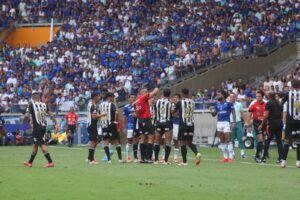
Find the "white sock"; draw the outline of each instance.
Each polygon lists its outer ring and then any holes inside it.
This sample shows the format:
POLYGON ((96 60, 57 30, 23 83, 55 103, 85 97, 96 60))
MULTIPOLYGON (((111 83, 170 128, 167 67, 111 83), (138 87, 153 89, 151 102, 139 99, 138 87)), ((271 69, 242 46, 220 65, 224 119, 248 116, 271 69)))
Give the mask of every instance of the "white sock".
POLYGON ((162 157, 164 160, 165 156, 165 148, 163 148, 162 151, 162 157))
POLYGON ((152 158, 155 158, 155 153, 153 149, 152 154, 152 158))
POLYGON ((227 142, 227 147, 229 154, 229 158, 232 159, 234 158, 234 152, 233 145, 230 141, 228 144, 227 142))
POLYGON ((131 144, 127 143, 126 146, 126 157, 129 157, 130 155, 131 144))
POLYGON ((174 159, 178 159, 179 149, 178 148, 174 148, 174 159))
POLYGON ((227 149, 227 145, 224 143, 223 143, 219 146, 221 146, 222 154, 223 152, 223 157, 226 159, 228 159, 227 149))
POLYGON ((138 142, 138 150, 137 155, 139 158, 140 152, 140 144, 138 142))
POLYGON ((241 155, 245 155, 244 149, 241 149, 241 155))

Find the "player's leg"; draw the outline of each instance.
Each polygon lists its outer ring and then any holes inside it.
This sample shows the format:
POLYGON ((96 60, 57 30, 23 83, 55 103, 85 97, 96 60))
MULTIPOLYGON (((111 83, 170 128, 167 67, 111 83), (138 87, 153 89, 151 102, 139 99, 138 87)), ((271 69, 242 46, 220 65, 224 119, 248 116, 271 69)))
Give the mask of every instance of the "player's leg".
POLYGON ((225 142, 225 136, 223 132, 222 133, 220 128, 218 132, 217 131, 217 136, 220 140, 220 147, 223 155, 223 159, 219 161, 221 162, 221 163, 229 161, 228 160, 227 144, 225 142))
POLYGON ((181 151, 183 165, 187 165, 187 146, 186 148, 187 143, 186 139, 184 137, 180 139, 181 151))
POLYGON ((133 141, 133 130, 127 130, 127 139, 126 150, 126 154, 127 162, 131 162, 130 152, 133 141))
POLYGON ((172 130, 170 130, 166 132, 165 135, 165 142, 164 140, 165 144, 165 155, 164 160, 165 162, 163 163, 168 163, 169 156, 171 151, 171 147, 172 135, 172 130))
POLYGON ((140 139, 139 135, 135 135, 133 139, 133 149, 134 161, 137 162, 138 160, 138 155, 139 141, 139 137, 140 139))
POLYGON ((233 162, 234 158, 234 151, 232 142, 230 140, 230 132, 227 131, 230 131, 230 126, 229 129, 228 127, 226 131, 225 129, 226 133, 225 131, 224 136, 225 143, 227 147, 227 149, 229 156, 228 162, 233 162))
POLYGON ((28 161, 23 163, 25 164, 23 165, 30 167, 31 167, 34 160, 37 154, 38 150, 38 144, 34 142, 33 146, 32 147, 32 152, 28 161))
POLYGON ((242 122, 237 122, 236 125, 236 135, 238 142, 238 146, 240 150, 241 156, 244 160, 246 158, 244 149, 243 134, 243 129, 242 122))
POLYGON ((88 160, 89 164, 98 164, 98 162, 94 159, 95 149, 97 145, 97 139, 98 133, 97 129, 95 130, 88 129, 90 130, 88 130, 89 136, 89 147, 88 160))
POLYGON ((259 131, 258 128, 260 126, 261 122, 253 122, 254 128, 257 135, 257 142, 258 140, 256 151, 255 160, 258 164, 259 163, 261 162, 261 158, 260 158, 263 148, 263 130, 259 131))
POLYGON ((155 129, 150 119, 149 118, 146 122, 146 129, 148 133, 147 136, 147 155, 146 153, 148 161, 150 161, 151 164, 151 159, 153 151, 153 147, 155 136, 155 129))
POLYGON ((283 151, 282 138, 282 130, 283 126, 281 124, 278 128, 277 126, 276 132, 275 130, 274 134, 276 141, 278 153, 278 159, 279 163, 281 162, 282 158, 283 151))
POLYGON ((270 126, 271 125, 267 126, 266 134, 267 138, 265 141, 264 147, 263 154, 261 161, 265 163, 266 161, 267 156, 269 153, 269 149, 270 143, 274 136, 275 130, 276 132, 276 127, 272 125, 270 126))
POLYGON ((48 162, 47 166, 46 164, 45 167, 54 167, 54 164, 51 158, 50 154, 47 149, 45 142, 44 144, 41 144, 41 149, 44 155, 48 162))
POLYGON ((160 134, 161 129, 157 128, 155 132, 154 147, 154 164, 158 164, 158 160, 160 149, 160 144, 161 136, 161 132, 160 134))
POLYGON ((179 126, 178 124, 173 124, 173 128, 172 132, 174 145, 174 162, 178 163, 176 162, 178 162, 179 146, 178 138, 179 126))
POLYGON ((195 144, 193 144, 194 129, 193 125, 192 127, 189 127, 188 139, 187 140, 188 145, 195 155, 195 164, 198 165, 199 165, 201 160, 200 161, 201 154, 199 153, 197 148, 195 144))
POLYGON ((117 125, 115 124, 112 125, 112 130, 111 130, 113 143, 115 144, 117 153, 118 155, 119 162, 121 163, 123 162, 122 159, 121 145, 120 142, 120 135, 118 131, 117 130, 117 125))

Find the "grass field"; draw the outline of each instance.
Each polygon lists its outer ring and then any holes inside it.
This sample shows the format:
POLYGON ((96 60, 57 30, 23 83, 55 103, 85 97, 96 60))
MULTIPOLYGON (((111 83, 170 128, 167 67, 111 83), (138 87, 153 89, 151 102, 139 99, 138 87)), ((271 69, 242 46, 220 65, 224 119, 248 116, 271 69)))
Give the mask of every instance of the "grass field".
MULTIPOLYGON (((295 168, 295 150, 290 151, 287 169, 281 169, 275 163, 276 153, 275 149, 270 150, 271 159, 264 165, 255 164, 252 159, 253 150, 247 152, 247 160, 242 160, 238 157, 235 163, 227 164, 221 164, 217 162, 220 157, 219 149, 201 148, 202 162, 198 167, 194 165, 192 154, 189 150, 189 166, 184 167, 173 164, 169 165, 124 164, 119 164, 116 159, 116 155, 113 156, 113 165, 102 164, 90 166, 86 163, 87 147, 79 147, 69 148, 52 145, 49 149, 56 166, 48 169, 41 167, 47 162, 40 152, 37 156, 33 168, 26 168, 21 164, 27 160, 31 151, 31 147, 0 147, 0 199, 4 200, 19 199, 25 200, 50 199, 119 199, 153 199, 178 199, 182 200, 201 199, 207 200, 212 199, 244 200, 251 199, 299 199, 300 191, 300 169, 295 168)), ((102 149, 98 148, 95 155, 98 160, 104 156, 102 149)))

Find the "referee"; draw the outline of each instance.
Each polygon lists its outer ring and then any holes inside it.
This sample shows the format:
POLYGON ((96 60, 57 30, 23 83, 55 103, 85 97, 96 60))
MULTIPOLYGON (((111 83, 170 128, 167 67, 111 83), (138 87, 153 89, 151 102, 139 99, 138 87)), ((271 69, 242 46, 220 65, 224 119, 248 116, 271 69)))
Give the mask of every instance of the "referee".
POLYGON ((259 131, 261 131, 263 126, 264 127, 267 123, 267 127, 268 127, 266 132, 267 136, 267 140, 265 142, 264 151, 263 156, 261 162, 266 162, 266 159, 270 143, 274 136, 275 136, 278 150, 278 161, 280 162, 282 158, 282 153, 283 149, 281 140, 282 136, 282 130, 283 126, 282 117, 283 107, 275 98, 275 93, 271 91, 268 95, 268 100, 269 100, 266 104, 264 116, 263 120, 261 124, 258 128, 259 131))
POLYGON ((150 110, 149 99, 153 98, 159 91, 160 85, 160 81, 161 80, 157 79, 156 87, 153 91, 149 93, 147 89, 145 88, 140 89, 138 98, 137 99, 135 103, 137 114, 138 126, 140 137, 140 143, 141 159, 141 163, 152 163, 151 158, 153 149, 154 135, 154 127, 152 123, 151 114, 150 110))
POLYGON ((288 94, 284 96, 283 103, 287 102, 287 108, 286 119, 285 140, 281 165, 282 169, 286 167, 286 161, 289 149, 290 144, 293 140, 296 142, 297 146, 297 156, 296 167, 300 169, 300 80, 293 79, 291 83, 292 83, 292 90, 288 92, 288 94))

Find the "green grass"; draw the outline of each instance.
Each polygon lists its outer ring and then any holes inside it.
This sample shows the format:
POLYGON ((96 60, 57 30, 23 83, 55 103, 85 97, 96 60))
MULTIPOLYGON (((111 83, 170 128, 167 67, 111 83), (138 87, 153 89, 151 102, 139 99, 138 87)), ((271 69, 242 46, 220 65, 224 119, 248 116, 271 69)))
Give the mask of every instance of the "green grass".
MULTIPOLYGON (((173 164, 166 166, 161 165, 129 164, 119 164, 114 154, 112 165, 102 164, 93 166, 86 164, 87 151, 86 147, 67 148, 63 147, 48 147, 56 166, 49 169, 41 167, 47 162, 40 152, 37 156, 33 168, 27 168, 22 165, 23 161, 27 160, 31 151, 31 147, 25 147, 0 147, 0 198, 4 200, 17 199, 27 200, 44 199, 108 199, 144 199, 173 199, 187 200, 198 199, 226 199, 230 200, 265 199, 298 199, 300 194, 300 170, 295 167, 295 150, 290 151, 289 160, 289 166, 285 169, 280 168, 275 164, 276 152, 273 148, 270 152, 271 158, 266 165, 255 164, 252 159, 253 150, 247 152, 247 158, 244 162, 239 158, 232 164, 221 164, 217 162, 221 155, 218 149, 201 148, 202 162, 199 166, 195 166, 192 158, 189 158, 189 167, 180 167, 173 164)), ((104 156, 102 149, 98 148, 95 155, 98 160, 104 156)), ((192 156, 191 151, 188 156, 192 156)))

